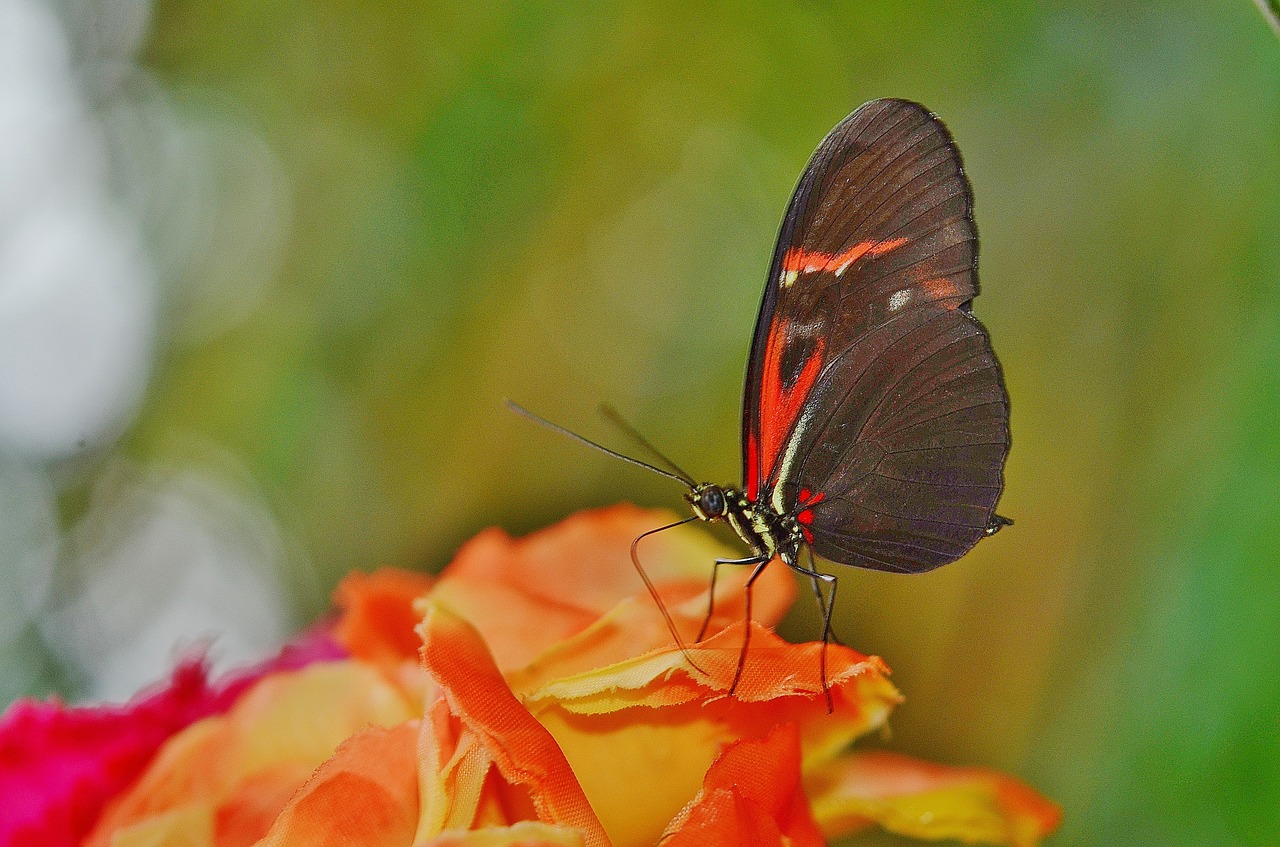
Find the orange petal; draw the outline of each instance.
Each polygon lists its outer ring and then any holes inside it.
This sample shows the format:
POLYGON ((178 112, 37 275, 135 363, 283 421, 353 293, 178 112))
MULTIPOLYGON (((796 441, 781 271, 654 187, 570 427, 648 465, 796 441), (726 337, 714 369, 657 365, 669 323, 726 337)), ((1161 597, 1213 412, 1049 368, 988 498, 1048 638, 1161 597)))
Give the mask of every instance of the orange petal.
POLYGON ((792 847, 823 847, 824 842, 800 784, 800 735, 795 724, 781 724, 765 738, 740 741, 730 745, 708 771, 701 792, 676 818, 662 843, 668 847, 708 847, 712 845, 788 845, 792 847))
POLYGON ((432 599, 424 604, 426 613, 418 629, 423 638, 423 662, 442 690, 452 712, 481 743, 506 782, 525 787, 540 820, 545 823, 565 825, 583 831, 586 845, 605 847, 610 843, 565 757, 551 735, 512 694, 475 628, 432 599))
POLYGON ((1016 779, 984 768, 948 767, 886 752, 858 753, 823 765, 806 777, 806 786, 813 801, 813 809, 825 833, 833 838, 875 822, 890 831, 917 838, 950 839, 1014 847, 1033 847, 1059 826, 1061 808, 1016 779))
MULTIPOLYGON (((483 635, 501 669, 523 667, 547 648, 587 628, 607 611, 628 598, 641 597, 652 607, 652 603, 630 559, 631 542, 643 533, 674 520, 670 512, 644 510, 625 504, 580 514, 517 541, 496 528, 482 533, 463 546, 444 574, 432 595, 475 626, 483 635)), ((637 550, 639 558, 670 610, 682 613, 690 640, 701 624, 707 607, 706 591, 714 559, 737 554, 694 527, 680 527, 646 538, 637 550)), ((757 619, 771 623, 780 618, 795 596, 794 578, 773 567, 756 587, 757 619)), ((741 587, 748 573, 739 567, 726 572, 717 591, 718 626, 741 617, 741 587)))
POLYGON ((345 577, 334 591, 334 603, 342 611, 333 635, 352 657, 377 664, 394 665, 406 660, 416 663, 421 642, 414 630, 420 618, 413 608, 413 602, 428 592, 436 580, 431 576, 392 568, 383 568, 371 574, 352 572, 345 577))
POLYGON ((415 719, 390 728, 371 728, 355 735, 341 745, 333 757, 326 761, 292 798, 259 846, 264 847, 342 847, 412 847, 418 816, 418 796, 416 746, 418 723, 415 719))
POLYGON ((295 793, 312 775, 314 769, 311 763, 282 762, 267 767, 250 775, 232 789, 219 805, 216 815, 216 844, 220 847, 249 847, 259 841, 270 829, 295 793))

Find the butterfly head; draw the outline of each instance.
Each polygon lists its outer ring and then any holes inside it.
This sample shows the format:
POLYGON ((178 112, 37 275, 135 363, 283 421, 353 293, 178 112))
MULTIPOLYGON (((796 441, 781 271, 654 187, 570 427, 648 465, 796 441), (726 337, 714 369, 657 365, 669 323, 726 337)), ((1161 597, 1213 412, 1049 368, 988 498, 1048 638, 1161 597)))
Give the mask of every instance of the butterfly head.
POLYGON ((704 483, 692 488, 686 496, 696 516, 704 521, 713 521, 724 517, 727 509, 727 501, 724 490, 720 486, 708 483, 704 483))

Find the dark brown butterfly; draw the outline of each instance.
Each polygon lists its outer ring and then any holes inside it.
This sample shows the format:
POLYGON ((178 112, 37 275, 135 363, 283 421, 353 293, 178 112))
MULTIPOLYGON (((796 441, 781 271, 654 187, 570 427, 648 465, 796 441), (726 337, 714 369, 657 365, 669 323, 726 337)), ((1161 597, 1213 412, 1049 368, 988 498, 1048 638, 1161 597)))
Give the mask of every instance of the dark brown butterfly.
POLYGON ((984 327, 970 312, 977 293, 977 241, 971 189, 952 136, 938 118, 918 104, 888 98, 864 104, 834 128, 812 157, 789 204, 772 261, 748 363, 743 410, 743 490, 697 484, 688 496, 698 518, 727 521, 754 553, 733 563, 763 566, 776 556, 796 570, 832 586, 822 605, 826 638, 836 582, 799 562, 803 547, 832 562, 885 571, 916 574, 952 562, 1009 521, 993 511, 1003 488, 1003 467, 1010 447, 1009 402, 1001 371, 984 327))
MULTIPOLYGON (((939 119, 917 103, 886 98, 865 104, 837 125, 818 148, 799 182, 782 223, 751 348, 743 404, 743 489, 696 482, 663 456, 676 473, 645 465, 685 483, 696 519, 726 521, 751 550, 751 556, 716 563, 755 566, 747 586, 747 618, 751 613, 750 585, 774 557, 810 579, 824 616, 823 643, 829 638, 836 578, 800 561, 805 548, 837 564, 914 574, 954 561, 1009 521, 995 513, 1010 443, 1008 394, 986 331, 970 311, 977 284, 977 241, 971 189, 953 139, 939 119)), ((747 656, 744 642, 734 683, 735 689, 747 656)))

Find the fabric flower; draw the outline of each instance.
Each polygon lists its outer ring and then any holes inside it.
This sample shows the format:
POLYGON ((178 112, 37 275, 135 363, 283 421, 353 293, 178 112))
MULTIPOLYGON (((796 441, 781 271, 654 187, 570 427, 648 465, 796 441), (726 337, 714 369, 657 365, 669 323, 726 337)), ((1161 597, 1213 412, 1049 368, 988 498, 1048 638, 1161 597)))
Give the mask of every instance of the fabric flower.
MULTIPOLYGON (((220 709, 173 729, 146 765, 101 811, 89 808, 89 845, 362 845, 394 847, 535 847, 539 845, 815 845, 872 823, 919 838, 1033 846, 1058 825, 1058 807, 1009 777, 979 769, 947 768, 881 752, 849 753, 850 742, 881 726, 900 699, 882 659, 830 644, 826 668, 833 708, 830 714, 819 670, 822 644, 787 644, 770 630, 795 598, 791 572, 776 563, 756 582, 753 623, 743 622, 744 570, 724 574, 716 587, 715 615, 703 640, 693 644, 708 609, 708 563, 727 552, 695 529, 674 530, 645 539, 639 553, 688 649, 682 652, 631 566, 629 544, 642 532, 671 519, 664 513, 619 506, 575 516, 519 541, 493 529, 468 542, 438 579, 392 570, 350 576, 335 593, 340 614, 329 628, 346 655, 262 674, 220 709), (751 642, 739 685, 729 694, 748 626, 751 642)), ((17 764, 37 767, 30 751, 17 764)))

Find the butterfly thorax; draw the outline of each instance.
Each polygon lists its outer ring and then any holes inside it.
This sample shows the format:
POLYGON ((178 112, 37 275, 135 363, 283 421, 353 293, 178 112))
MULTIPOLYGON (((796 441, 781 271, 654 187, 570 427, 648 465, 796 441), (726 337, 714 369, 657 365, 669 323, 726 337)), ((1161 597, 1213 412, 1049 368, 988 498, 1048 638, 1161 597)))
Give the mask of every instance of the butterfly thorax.
POLYGON ((796 561, 800 544, 804 541, 801 526, 794 516, 781 515, 766 505, 754 503, 739 489, 705 483, 693 489, 687 497, 695 514, 699 519, 710 522, 718 520, 725 520, 755 555, 770 559, 779 555, 790 565, 796 561))

